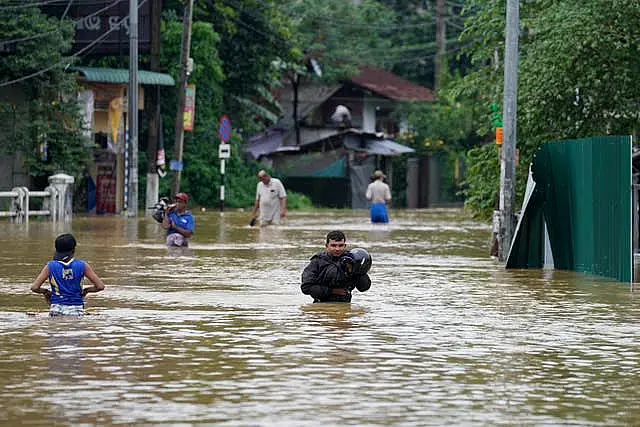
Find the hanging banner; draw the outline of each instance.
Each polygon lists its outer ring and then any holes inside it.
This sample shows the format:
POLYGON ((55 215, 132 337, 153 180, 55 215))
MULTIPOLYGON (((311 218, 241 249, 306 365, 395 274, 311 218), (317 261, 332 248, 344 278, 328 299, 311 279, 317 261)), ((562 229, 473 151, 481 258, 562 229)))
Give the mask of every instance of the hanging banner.
POLYGON ((195 85, 188 85, 186 88, 185 95, 184 122, 184 131, 193 131, 194 126, 195 114, 195 85))

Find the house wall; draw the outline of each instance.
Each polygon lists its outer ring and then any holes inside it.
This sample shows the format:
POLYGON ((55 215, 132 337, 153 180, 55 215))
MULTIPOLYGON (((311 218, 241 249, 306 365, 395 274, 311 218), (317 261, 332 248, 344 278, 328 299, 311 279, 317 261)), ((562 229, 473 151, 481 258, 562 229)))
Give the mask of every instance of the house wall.
POLYGON ((363 111, 362 130, 366 132, 374 133, 376 130, 376 114, 377 100, 369 95, 365 94, 363 102, 363 111))
POLYGON ((364 113, 363 108, 363 94, 361 90, 354 86, 349 85, 345 85, 325 102, 320 108, 322 112, 322 116, 325 124, 330 123, 330 118, 338 105, 343 105, 350 109, 351 115, 351 125, 355 128, 361 128, 363 123, 363 117, 364 113))

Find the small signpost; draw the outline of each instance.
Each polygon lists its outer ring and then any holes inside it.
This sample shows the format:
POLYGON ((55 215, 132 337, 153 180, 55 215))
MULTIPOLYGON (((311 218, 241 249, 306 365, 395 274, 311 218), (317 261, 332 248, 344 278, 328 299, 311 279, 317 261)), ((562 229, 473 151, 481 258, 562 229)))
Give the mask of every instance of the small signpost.
POLYGON ((228 143, 231 136, 231 122, 227 114, 220 117, 218 133, 220 138, 219 151, 221 181, 220 192, 220 208, 221 216, 224 212, 224 203, 225 163, 225 159, 230 158, 231 152, 231 147, 228 143))

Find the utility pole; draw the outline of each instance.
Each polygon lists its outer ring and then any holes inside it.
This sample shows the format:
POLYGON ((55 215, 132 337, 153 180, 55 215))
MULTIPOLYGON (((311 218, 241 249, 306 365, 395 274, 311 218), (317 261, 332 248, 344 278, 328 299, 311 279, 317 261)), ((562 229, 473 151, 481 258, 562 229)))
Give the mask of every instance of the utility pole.
POLYGON ((445 10, 445 0, 437 0, 436 7, 436 53, 434 63, 434 90, 438 90, 440 87, 442 70, 444 66, 446 46, 445 47, 446 39, 446 28, 444 20, 445 10))
POLYGON ((293 113, 292 115, 294 123, 295 134, 295 138, 296 146, 300 146, 300 128, 298 115, 299 101, 298 97, 299 95, 299 88, 300 76, 295 69, 291 78, 293 93, 293 113))
POLYGON ((178 96, 178 104, 176 114, 174 144, 175 142, 175 158, 178 164, 179 170, 174 170, 172 185, 172 195, 177 194, 180 189, 184 136, 184 116, 185 100, 186 94, 188 61, 190 56, 191 32, 192 20, 193 0, 185 0, 185 4, 183 22, 183 28, 180 65, 178 96))
POLYGON ((506 261, 515 230, 515 217, 514 213, 515 197, 515 171, 517 115, 517 93, 519 18, 519 0, 507 0, 506 23, 506 42, 504 66, 503 111, 503 139, 501 165, 500 196, 500 238, 499 257, 500 261, 506 261))
POLYGON ((137 217, 138 213, 138 0, 130 0, 129 21, 129 47, 130 51, 129 66, 128 105, 129 129, 128 137, 130 142, 129 147, 131 151, 129 162, 129 179, 128 188, 129 198, 127 215, 133 217, 137 217))
MULTIPOLYGON (((159 196, 159 177, 157 172, 158 168, 156 163, 160 128, 159 124, 160 120, 160 86, 157 85, 151 88, 147 101, 147 111, 149 111, 149 120, 148 139, 147 158, 148 160, 145 210, 146 214, 151 214, 159 196)), ((151 7, 151 39, 150 70, 157 73, 160 69, 160 62, 161 12, 162 0, 152 0, 151 7)))

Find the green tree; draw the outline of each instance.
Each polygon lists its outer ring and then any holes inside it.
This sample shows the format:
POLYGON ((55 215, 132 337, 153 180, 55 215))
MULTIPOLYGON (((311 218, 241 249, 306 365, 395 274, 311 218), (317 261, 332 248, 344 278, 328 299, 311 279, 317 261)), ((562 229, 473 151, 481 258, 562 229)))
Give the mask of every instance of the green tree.
POLYGON ((37 7, 18 7, 16 3, 1 1, 0 18, 4 24, 0 28, 0 87, 11 101, 0 102, 0 115, 4 122, 0 147, 4 153, 22 152, 30 175, 35 178, 44 177, 62 171, 78 177, 88 163, 91 144, 82 136, 82 126, 76 99, 77 88, 74 75, 64 71, 64 67, 73 61, 63 55, 70 49, 74 32, 74 23, 68 19, 61 20, 43 15, 37 7))
MULTIPOLYGON (((396 20, 394 11, 375 0, 366 0, 359 4, 341 0, 327 0, 320 2, 312 0, 289 0, 282 3, 282 11, 291 21, 293 34, 292 39, 299 52, 312 56, 318 57, 323 69, 323 79, 329 81, 338 80, 357 72, 357 65, 379 65, 380 59, 389 54, 392 45, 389 36, 388 25, 396 20)), ((298 55, 298 61, 305 57, 298 55)))
POLYGON ((292 61, 292 58, 299 55, 299 51, 291 40, 290 20, 279 11, 278 0, 225 0, 219 1, 201 0, 196 3, 194 19, 212 23, 214 29, 220 36, 218 51, 225 79, 223 83, 224 101, 224 110, 232 119, 235 128, 244 135, 257 133, 278 120, 280 108, 270 91, 272 87, 277 86, 281 76, 280 70, 273 66, 274 61, 292 61))
MULTIPOLYGON (((637 0, 616 0, 609 2, 594 0, 556 2, 549 0, 535 0, 521 3, 520 16, 518 115, 517 145, 520 151, 520 163, 517 169, 517 183, 519 199, 523 195, 529 163, 542 142, 596 135, 637 133, 639 117, 637 113, 640 88, 633 84, 640 74, 640 59, 637 42, 640 38, 640 17, 637 0)), ((458 91, 476 99, 487 112, 491 103, 502 104, 502 58, 504 50, 505 1, 467 0, 466 28, 462 35, 462 42, 468 45, 466 52, 472 59, 474 69, 458 84, 458 91)), ((470 168, 468 178, 468 200, 480 200, 483 196, 474 189, 485 187, 487 170, 470 168)), ((483 136, 492 132, 488 113, 485 125, 478 127, 477 132, 483 136)), ((499 178, 499 164, 493 163, 498 172, 490 175, 499 178)), ((494 187, 499 188, 499 179, 493 182, 494 187)))
MULTIPOLYGON (((196 112, 193 132, 185 132, 183 160, 185 165, 182 177, 181 188, 190 193, 197 204, 206 205, 214 205, 216 198, 214 182, 219 174, 217 150, 218 143, 217 126, 223 105, 223 86, 224 76, 217 48, 220 38, 210 23, 198 21, 193 23, 192 30, 191 55, 194 61, 194 69, 189 78, 189 83, 196 85, 196 112)), ((161 63, 162 67, 177 80, 183 25, 172 12, 167 12, 162 26, 161 63)), ((177 91, 162 97, 163 109, 164 138, 168 155, 174 151, 174 130, 177 100, 177 91)), ((170 182, 168 178, 161 181, 161 193, 168 194, 170 182)))

